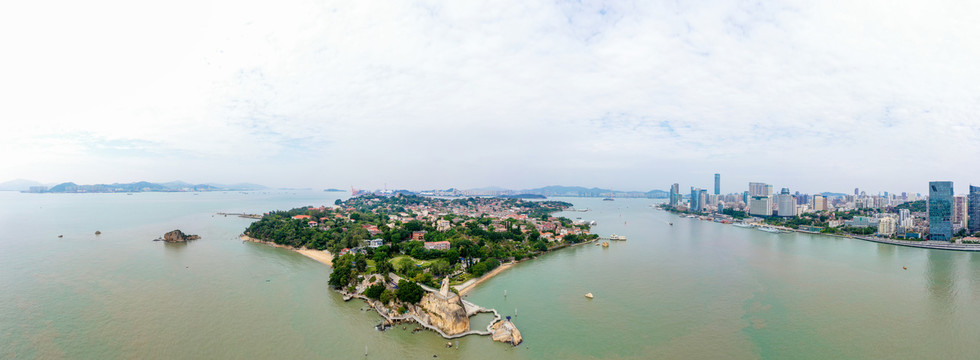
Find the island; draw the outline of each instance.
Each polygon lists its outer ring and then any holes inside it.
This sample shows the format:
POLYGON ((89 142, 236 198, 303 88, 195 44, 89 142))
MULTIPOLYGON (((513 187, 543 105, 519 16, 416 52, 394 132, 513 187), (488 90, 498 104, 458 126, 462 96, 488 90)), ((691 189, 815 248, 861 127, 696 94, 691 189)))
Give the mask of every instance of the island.
POLYGON ((487 335, 494 339, 515 345, 521 342, 521 336, 515 325, 492 309, 486 309, 463 300, 463 296, 481 282, 520 261, 533 258, 545 252, 598 239, 585 221, 552 216, 556 212, 572 207, 570 203, 558 201, 533 201, 503 198, 436 198, 398 193, 390 196, 367 194, 336 202, 333 206, 310 206, 268 213, 244 230, 243 239, 263 242, 304 252, 328 253, 333 270, 327 282, 347 300, 356 298, 366 301, 383 319, 380 330, 404 322, 413 322, 446 338, 474 335, 487 335), (494 320, 484 327, 471 327, 469 317, 481 312, 494 313, 494 320))

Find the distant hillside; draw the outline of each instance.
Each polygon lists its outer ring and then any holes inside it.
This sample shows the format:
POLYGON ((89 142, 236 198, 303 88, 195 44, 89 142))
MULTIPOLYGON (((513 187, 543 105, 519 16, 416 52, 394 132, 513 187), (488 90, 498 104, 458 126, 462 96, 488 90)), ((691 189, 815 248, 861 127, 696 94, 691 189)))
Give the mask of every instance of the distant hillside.
POLYGON ((248 184, 247 183, 230 185, 214 184, 192 184, 181 181, 175 181, 164 183, 153 183, 145 181, 130 183, 97 184, 89 185, 79 185, 72 182, 66 182, 53 186, 46 190, 39 192, 58 193, 95 193, 128 192, 169 192, 192 191, 242 191, 264 189, 262 185, 248 184))
POLYGON ((520 190, 510 190, 494 186, 478 189, 472 189, 467 191, 508 192, 514 195, 525 195, 529 194, 545 196, 591 197, 605 197, 609 196, 627 198, 668 198, 668 192, 660 190, 653 190, 645 192, 637 191, 627 191, 593 187, 552 185, 537 188, 520 190))

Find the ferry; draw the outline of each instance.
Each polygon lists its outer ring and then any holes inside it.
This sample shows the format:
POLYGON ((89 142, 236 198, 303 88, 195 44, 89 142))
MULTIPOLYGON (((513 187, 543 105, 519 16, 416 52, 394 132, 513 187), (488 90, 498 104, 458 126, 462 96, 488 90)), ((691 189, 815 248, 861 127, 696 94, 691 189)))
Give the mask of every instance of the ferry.
POLYGON ((742 222, 738 222, 733 224, 734 226, 744 228, 750 228, 751 226, 752 225, 742 222))
POLYGON ((628 239, 624 236, 615 234, 611 234, 613 235, 610 235, 610 240, 619 241, 624 241, 628 239))

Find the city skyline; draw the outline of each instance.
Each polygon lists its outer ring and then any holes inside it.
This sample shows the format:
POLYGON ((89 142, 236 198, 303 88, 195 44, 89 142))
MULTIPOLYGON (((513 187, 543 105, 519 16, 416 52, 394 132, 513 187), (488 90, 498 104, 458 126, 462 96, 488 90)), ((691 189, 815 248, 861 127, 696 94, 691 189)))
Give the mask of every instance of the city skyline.
POLYGON ((665 189, 675 182, 712 190, 712 173, 723 174, 722 193, 756 180, 805 192, 865 190, 926 192, 927 181, 980 182, 980 120, 978 44, 972 37, 980 28, 970 15, 980 11, 980 3, 908 3, 902 6, 784 2, 768 4, 634 3, 359 3, 294 4, 170 2, 149 8, 123 2, 62 3, 54 14, 48 4, 6 4, 0 26, 9 55, 1 66, 4 128, 0 135, 0 182, 21 178, 48 183, 71 181, 81 184, 142 181, 251 182, 276 187, 441 188, 529 188, 557 184, 635 190, 665 189))

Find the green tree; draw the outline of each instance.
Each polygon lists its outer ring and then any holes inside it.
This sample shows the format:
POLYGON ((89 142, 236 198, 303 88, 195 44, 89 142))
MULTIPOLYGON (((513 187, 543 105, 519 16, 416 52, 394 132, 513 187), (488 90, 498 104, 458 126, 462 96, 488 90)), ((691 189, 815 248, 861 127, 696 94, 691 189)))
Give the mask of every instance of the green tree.
POLYGON ((397 298, 402 302, 414 304, 418 303, 424 295, 424 289, 419 285, 413 282, 404 280, 400 280, 398 284, 398 289, 396 293, 397 298))
POLYGON ((364 295, 372 299, 378 300, 382 294, 386 289, 382 283, 376 283, 365 290, 364 295))

